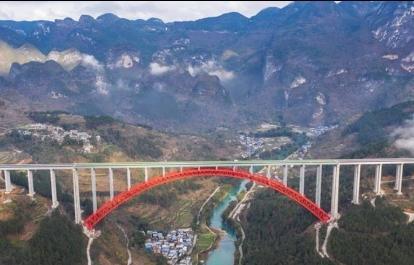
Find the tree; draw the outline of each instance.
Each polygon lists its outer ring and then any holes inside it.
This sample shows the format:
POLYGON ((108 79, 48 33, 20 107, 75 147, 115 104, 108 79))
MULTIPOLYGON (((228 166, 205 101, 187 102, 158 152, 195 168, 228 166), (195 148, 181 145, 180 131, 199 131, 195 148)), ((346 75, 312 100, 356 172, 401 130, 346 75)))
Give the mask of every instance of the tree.
POLYGON ((52 216, 44 219, 41 223, 38 231, 29 242, 29 255, 31 264, 44 265, 53 265, 57 264, 62 265, 80 265, 84 264, 85 251, 86 247, 84 239, 80 227, 72 223, 69 219, 55 211, 52 216))

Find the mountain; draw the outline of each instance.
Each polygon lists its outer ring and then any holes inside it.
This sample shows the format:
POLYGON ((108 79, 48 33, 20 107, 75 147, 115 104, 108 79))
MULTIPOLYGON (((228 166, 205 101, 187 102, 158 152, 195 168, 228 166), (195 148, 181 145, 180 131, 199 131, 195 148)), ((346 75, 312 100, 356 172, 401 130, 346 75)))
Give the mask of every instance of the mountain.
POLYGON ((414 84, 414 7, 413 2, 294 2, 283 8, 266 8, 250 18, 234 12, 215 17, 190 21, 166 23, 157 18, 129 20, 108 13, 95 18, 83 14, 78 21, 69 18, 52 21, 0 21, 0 91, 2 97, 19 102, 25 97, 35 101, 30 108, 60 109, 81 114, 104 114, 135 123, 144 123, 164 130, 210 130, 220 126, 244 127, 263 121, 295 123, 300 125, 315 126, 345 123, 355 115, 412 99, 414 84))

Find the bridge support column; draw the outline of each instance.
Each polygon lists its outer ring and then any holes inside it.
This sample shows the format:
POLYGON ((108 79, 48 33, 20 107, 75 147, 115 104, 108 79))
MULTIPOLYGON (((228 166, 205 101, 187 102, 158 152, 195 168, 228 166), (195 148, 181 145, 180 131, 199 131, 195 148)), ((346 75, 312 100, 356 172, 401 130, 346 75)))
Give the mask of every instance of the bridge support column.
POLYGON ((5 193, 8 194, 12 192, 13 188, 11 181, 10 172, 9 170, 4 170, 5 187, 5 193))
POLYGON ((397 190, 398 192, 399 180, 400 172, 401 168, 401 164, 397 164, 396 167, 396 173, 395 178, 396 178, 394 186, 394 190, 397 190))
POLYGON ((59 203, 57 197, 56 181, 56 177, 55 172, 52 168, 50 171, 50 180, 51 188, 52 204, 52 208, 54 209, 58 207, 59 203))
POLYGON ((255 173, 254 172, 252 164, 249 168, 249 173, 251 174, 255 173))
POLYGON ((359 204, 360 184, 360 178, 361 168, 361 164, 357 164, 354 168, 354 175, 353 192, 353 196, 352 203, 357 205, 359 204))
MULTIPOLYGON (((180 170, 181 174, 183 171, 183 167, 181 165, 180 170)), ((216 167, 216 169, 217 169, 217 168, 216 167)))
MULTIPOLYGON (((166 171, 165 167, 162 167, 162 176, 165 176, 166 175, 166 171)), ((198 167, 198 170, 200 170, 200 167, 198 167)))
POLYGON ((27 173, 28 189, 28 193, 27 195, 33 198, 35 194, 34 190, 33 179, 33 172, 30 170, 28 170, 27 173))
POLYGON ((80 204, 79 185, 79 178, 78 174, 77 169, 73 169, 73 189, 74 203, 75 221, 76 224, 80 224, 81 220, 81 211, 80 204))
MULTIPOLYGON (((149 178, 148 169, 146 166, 144 169, 144 172, 145 182, 147 182, 149 178)), ((182 168, 180 169, 181 171, 182 173, 182 168)))
POLYGON ((131 188, 131 173, 130 168, 127 168, 127 189, 130 190, 131 188))
POLYGON ((4 172, 5 184, 5 193, 8 194, 12 192, 13 188, 12 182, 11 181, 10 172, 9 170, 5 170, 4 172))
POLYGON ((331 216, 336 219, 339 217, 338 209, 339 197, 339 179, 340 169, 340 165, 334 165, 333 168, 332 190, 331 205, 331 216))
POLYGON ((110 191, 109 189, 110 193, 110 199, 111 201, 114 197, 114 186, 113 173, 113 169, 111 168, 109 168, 109 185, 110 191))
POLYGON ((375 177, 375 181, 374 192, 377 194, 375 195, 380 195, 381 193, 381 187, 382 169, 382 164, 378 164, 377 166, 376 164, 375 177))
POLYGON ((271 178, 271 167, 269 164, 267 167, 266 177, 269 179, 271 178))
POLYGON ((299 191, 301 195, 304 195, 305 183, 305 165, 302 165, 300 168, 300 176, 299 191))
POLYGON ((316 188, 315 201, 318 207, 322 206, 321 205, 321 193, 322 175, 322 165, 320 165, 317 167, 316 176, 316 188))
POLYGON ((402 195, 402 186, 403 172, 404 164, 398 164, 396 170, 396 179, 395 188, 397 191, 397 195, 402 195))
POLYGON ((97 210, 97 202, 96 185, 96 172, 94 168, 91 168, 91 178, 92 194, 93 212, 95 213, 97 210))
POLYGON ((288 178, 288 165, 284 165, 283 168, 283 183, 286 187, 288 184, 287 182, 288 178))

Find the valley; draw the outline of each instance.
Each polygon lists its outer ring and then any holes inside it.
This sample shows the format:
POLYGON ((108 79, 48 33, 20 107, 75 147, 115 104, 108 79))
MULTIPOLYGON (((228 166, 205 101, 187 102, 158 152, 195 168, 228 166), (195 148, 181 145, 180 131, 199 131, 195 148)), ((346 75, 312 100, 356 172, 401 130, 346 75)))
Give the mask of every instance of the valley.
POLYGON ((332 223, 324 224, 308 211, 281 193, 250 181, 205 176, 157 186, 123 204, 96 226, 96 233, 86 232, 74 222, 76 199, 80 201, 81 220, 94 212, 91 171, 95 172, 97 204, 101 206, 138 183, 176 171, 184 172, 182 168, 120 168, 77 168, 79 199, 75 195, 74 170, 59 170, 56 176, 57 209, 52 207, 52 179, 46 170, 33 170, 34 197, 28 196, 29 186, 27 171, 11 171, 12 192, 8 192, 6 169, 0 169, 0 264, 29 265, 163 265, 167 264, 188 265, 356 265, 365 264, 388 265, 414 265, 414 182, 413 165, 375 164, 365 165, 359 173, 358 204, 354 202, 355 173, 353 165, 342 165, 335 181, 336 164, 320 165, 319 185, 317 165, 300 165, 301 161, 327 159, 411 158, 414 154, 414 5, 411 1, 354 1, 328 2, 289 2, 284 7, 268 7, 248 17, 236 11, 190 21, 164 21, 158 18, 124 18, 121 14, 105 13, 94 17, 87 14, 74 18, 25 21, 5 19, 0 6, 0 164, 23 164, 203 161, 238 161, 289 160, 298 161, 298 165, 260 166, 240 168, 275 180, 298 192, 294 198, 316 199, 320 184, 320 209, 330 214, 335 204, 334 188, 338 189, 338 215, 332 223), (398 188, 398 178, 401 174, 402 187, 398 188))
MULTIPOLYGON (((222 155, 240 157, 251 149, 253 144, 238 141, 239 136, 235 135, 233 140, 220 139, 218 143, 215 137, 205 138, 194 136, 192 138, 163 134, 149 128, 130 125, 107 117, 85 117, 62 112, 33 112, 26 114, 32 123, 11 129, 5 132, 1 139, 3 151, 8 154, 14 153, 24 157, 24 161, 47 163, 65 162, 74 160, 82 162, 116 161, 120 159, 127 161, 139 157, 146 159, 159 159, 159 154, 168 159, 181 159, 193 156, 210 159, 216 159, 222 155), (208 148, 216 154, 202 153, 191 144, 191 150, 184 149, 192 139, 195 143, 203 145, 203 152, 208 148), (130 149, 129 145, 123 142, 127 140, 138 145, 140 149, 130 149), (113 138, 109 138, 108 132, 118 135, 113 138), (85 150, 85 139, 90 139, 86 143, 89 149, 85 150), (157 148, 168 143, 168 148, 157 148), (185 141, 186 146, 181 145, 180 141, 185 141), (227 145, 218 147, 223 141, 227 145)), ((219 184, 223 190, 215 196, 214 203, 209 202, 201 214, 200 230, 196 230, 199 237, 196 247, 200 252, 195 256, 197 261, 200 257, 209 258, 206 251, 211 245, 220 244, 221 240, 206 229, 212 206, 219 204, 233 185, 238 186, 237 182, 226 183, 226 181, 205 179, 197 181, 187 181, 158 188, 138 198, 121 209, 119 213, 105 222, 100 236, 93 241, 88 250, 92 262, 100 264, 124 261, 129 259, 125 252, 124 234, 120 228, 125 229, 126 234, 131 236, 131 258, 134 262, 138 261, 152 263, 150 254, 143 255, 142 243, 135 243, 135 236, 148 229, 159 231, 168 231, 179 228, 194 227, 194 219, 202 204, 219 184), (217 243, 208 238, 212 236, 216 237, 217 243), (114 248, 119 253, 114 257, 114 248)), ((68 175, 57 175, 58 199, 62 207, 67 210, 71 203, 70 187, 71 181, 68 175)), ((275 146, 270 142, 256 149, 255 155, 292 143, 288 135, 292 134, 291 129, 282 129, 273 139, 275 146)), ((98 204, 108 197, 107 172, 96 170, 97 190, 100 197, 98 204)), ((38 196, 49 197, 47 176, 34 172, 35 186, 38 196)), ((115 191, 125 189, 125 179, 119 171, 114 171, 115 191)), ((82 190, 87 188, 89 184, 88 172, 80 172, 80 193, 85 195, 82 190)), ((131 170, 132 183, 143 180, 143 172, 131 170)), ((18 183, 27 188, 23 175, 13 175, 13 182, 18 183)), ((84 215, 91 211, 89 197, 82 200, 86 206, 84 215)), ((257 134, 253 141, 265 142, 272 138, 261 138, 257 134)), ((260 126, 256 131, 244 132, 253 135, 264 131, 260 126)), ((218 213, 214 222, 218 223, 222 213, 218 213)), ((20 162, 9 157, 8 163, 20 162)), ((43 208, 49 203, 43 201, 43 208)), ((36 198, 36 204, 40 203, 36 198)), ((71 210, 65 214, 71 214, 71 210)))

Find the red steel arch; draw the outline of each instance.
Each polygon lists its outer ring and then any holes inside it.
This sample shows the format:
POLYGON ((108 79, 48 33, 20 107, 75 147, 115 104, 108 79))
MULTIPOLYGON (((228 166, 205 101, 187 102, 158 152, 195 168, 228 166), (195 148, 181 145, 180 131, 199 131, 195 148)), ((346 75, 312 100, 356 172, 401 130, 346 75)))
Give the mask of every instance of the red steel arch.
POLYGON ((87 217, 84 221, 84 224, 90 231, 104 218, 118 207, 131 199, 152 188, 161 185, 178 180, 194 177, 204 177, 209 176, 224 177, 228 177, 251 180, 259 184, 273 189, 288 197, 306 209, 322 222, 325 223, 330 220, 330 215, 309 199, 293 189, 285 186, 280 182, 274 179, 269 179, 259 174, 253 174, 243 170, 235 170, 227 168, 208 168, 192 169, 185 169, 182 171, 168 173, 164 176, 153 177, 146 182, 142 182, 135 185, 129 190, 118 194, 111 200, 106 202, 94 213, 87 217))

